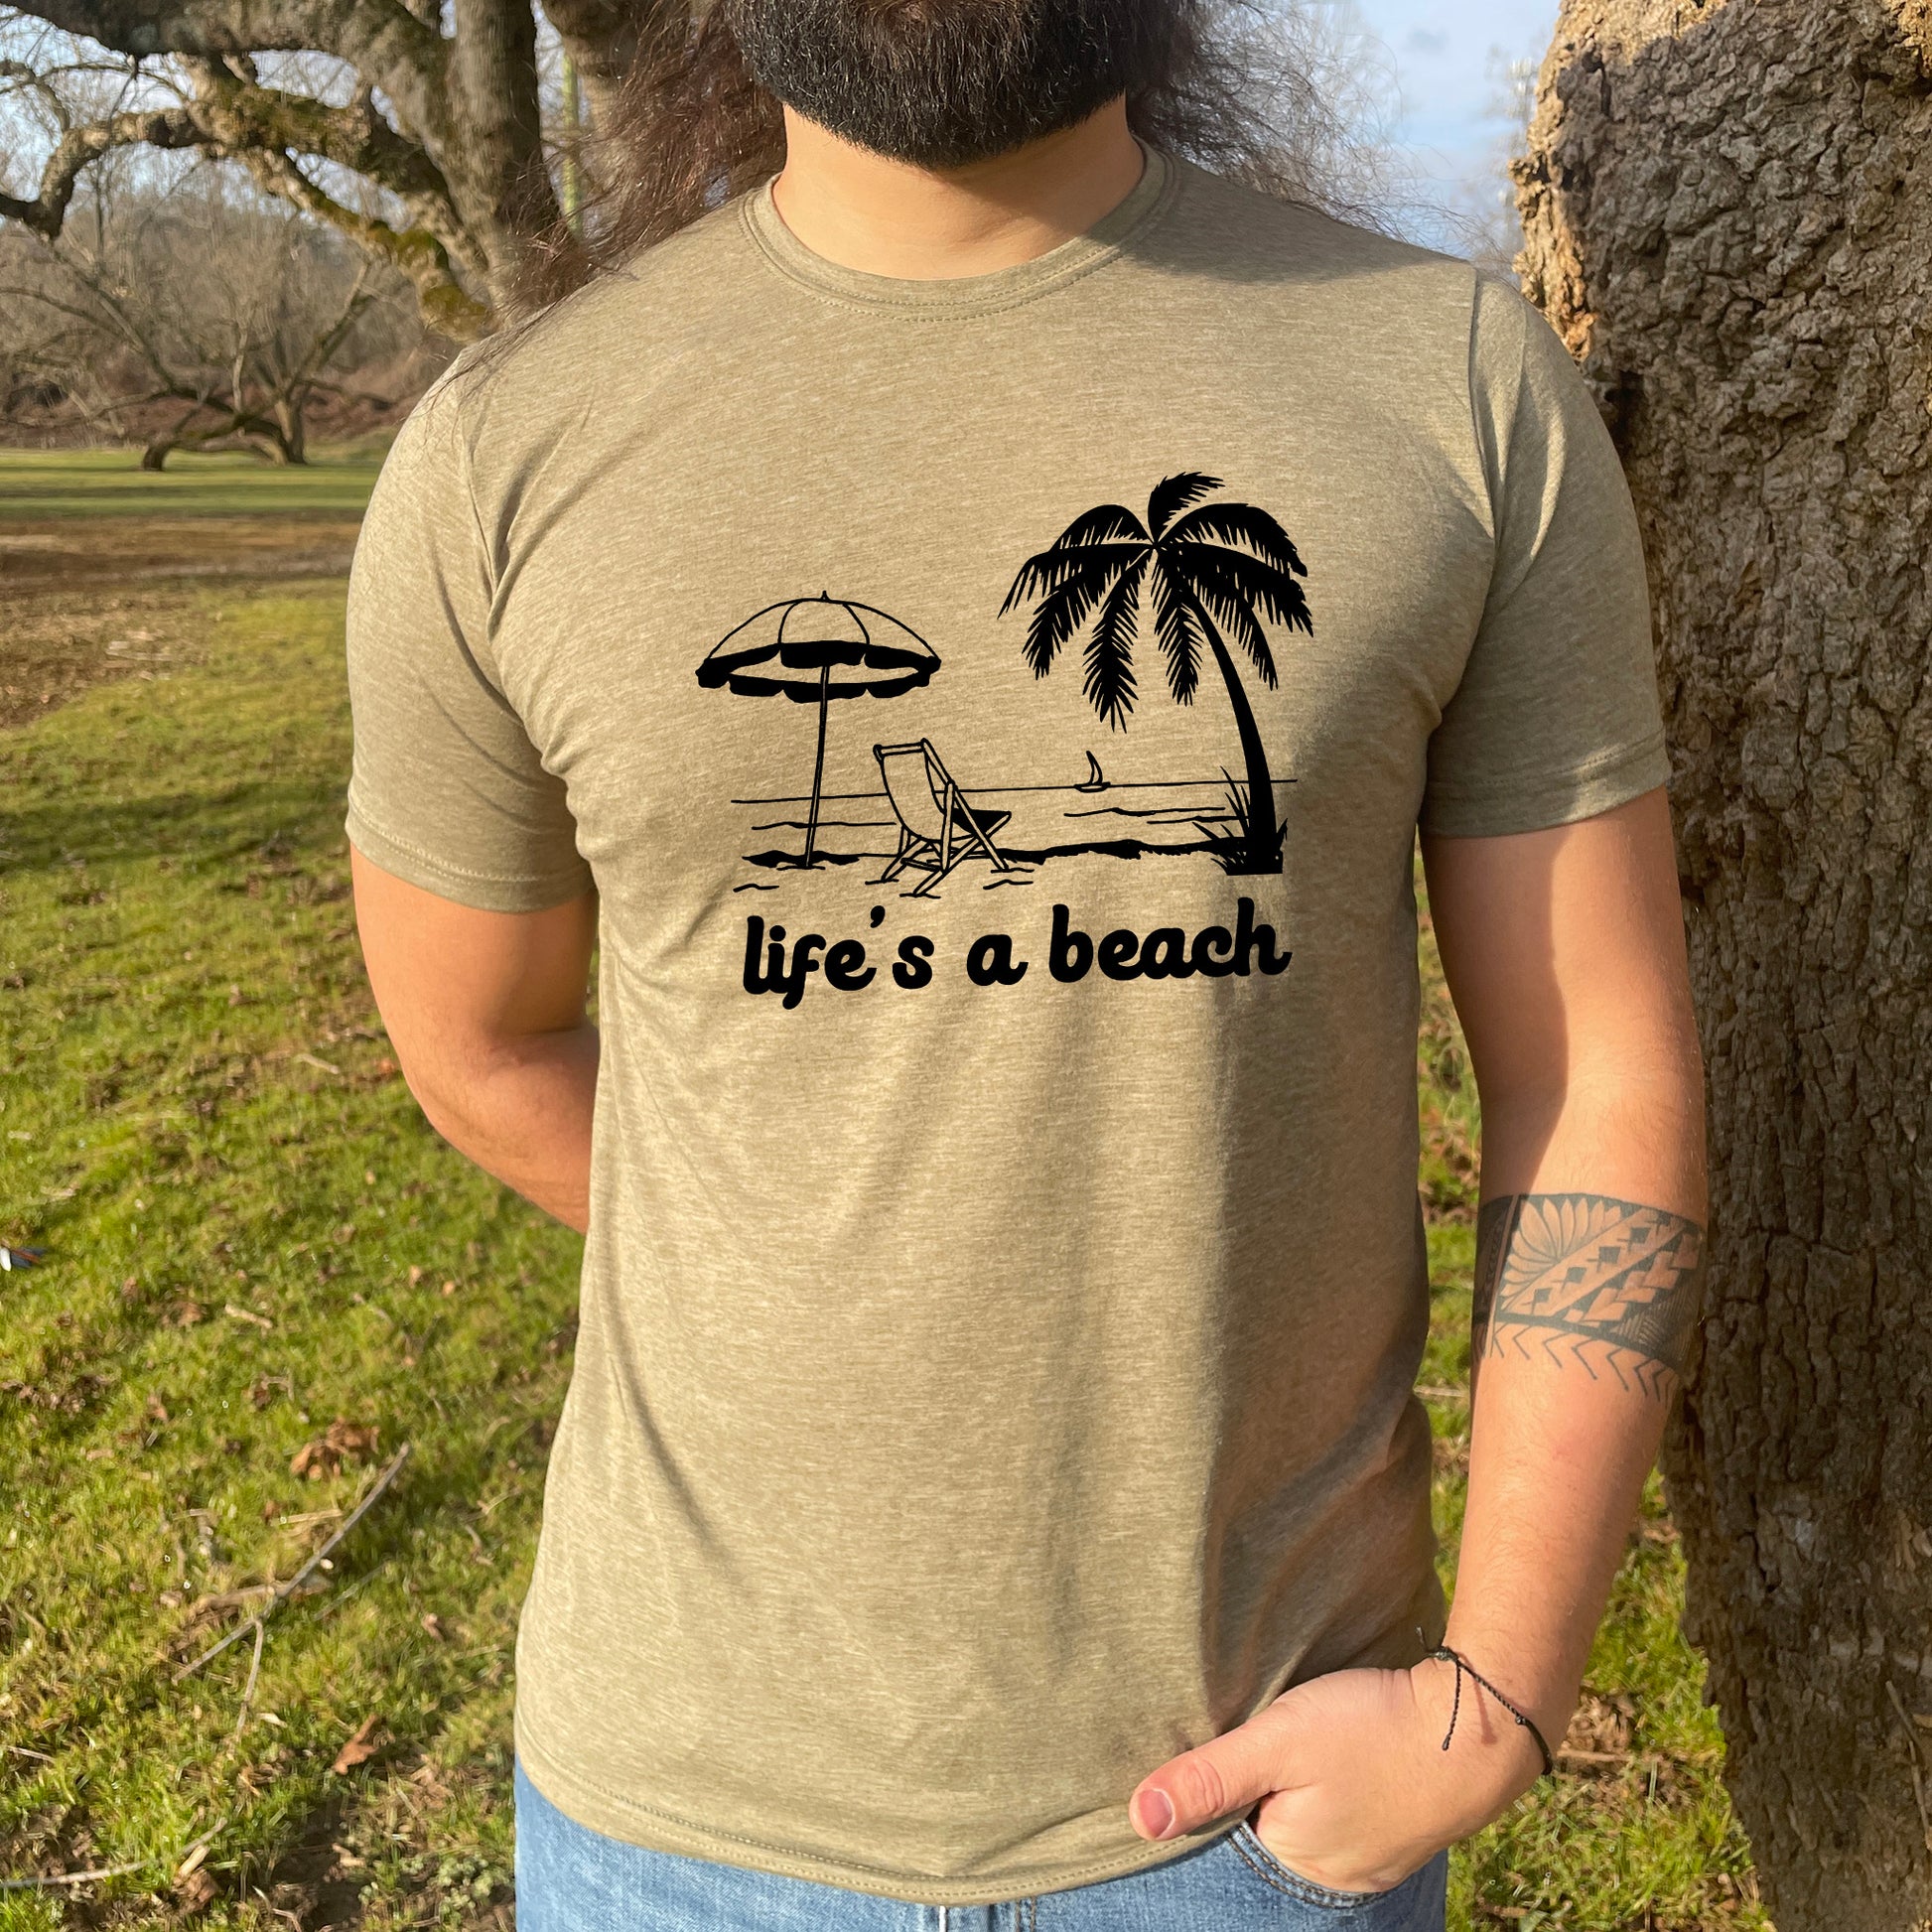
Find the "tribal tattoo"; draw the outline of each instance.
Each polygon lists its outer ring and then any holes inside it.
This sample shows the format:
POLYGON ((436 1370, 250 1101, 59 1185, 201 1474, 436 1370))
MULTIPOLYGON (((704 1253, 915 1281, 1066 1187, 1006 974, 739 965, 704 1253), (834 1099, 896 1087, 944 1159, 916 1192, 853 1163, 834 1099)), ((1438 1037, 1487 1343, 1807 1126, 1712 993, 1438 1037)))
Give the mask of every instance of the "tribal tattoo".
POLYGON ((1479 1216, 1473 1322, 1475 1356, 1539 1354, 1557 1366, 1574 1359, 1595 1378, 1604 1367, 1622 1384, 1663 1400, 1683 1368, 1699 1310, 1705 1230, 1692 1220, 1652 1207, 1587 1193, 1536 1193, 1501 1197, 1483 1204, 1479 1216))

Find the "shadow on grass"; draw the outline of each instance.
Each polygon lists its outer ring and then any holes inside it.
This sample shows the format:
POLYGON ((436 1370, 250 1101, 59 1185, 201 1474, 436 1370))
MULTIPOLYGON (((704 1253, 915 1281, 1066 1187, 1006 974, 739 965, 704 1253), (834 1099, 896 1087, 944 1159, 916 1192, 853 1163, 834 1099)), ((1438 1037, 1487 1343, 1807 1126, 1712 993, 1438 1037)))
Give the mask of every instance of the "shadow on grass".
POLYGON ((0 875, 61 865, 187 855, 212 860, 278 836, 303 844, 324 844, 340 835, 346 794, 340 785, 264 779, 254 783, 109 799, 89 799, 11 810, 0 800, 0 875))

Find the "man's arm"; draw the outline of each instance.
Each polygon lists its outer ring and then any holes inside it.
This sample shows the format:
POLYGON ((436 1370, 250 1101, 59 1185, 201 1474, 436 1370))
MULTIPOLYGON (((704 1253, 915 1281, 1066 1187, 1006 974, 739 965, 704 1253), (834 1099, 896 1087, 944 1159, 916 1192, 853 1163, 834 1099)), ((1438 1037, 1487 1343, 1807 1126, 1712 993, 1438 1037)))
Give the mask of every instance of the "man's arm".
POLYGON ((1666 796, 1660 789, 1573 827, 1512 838, 1425 841, 1424 855, 1443 965, 1468 1040, 1482 1105, 1482 1187, 1473 1320, 1471 1466, 1449 1641, 1535 1718, 1555 1746, 1561 1740, 1697 1319, 1706 1212, 1703 1091, 1666 796))
MULTIPOLYGON (((1559 1745, 1695 1323, 1705 1209, 1703 1095, 1667 805, 1662 789, 1573 825, 1509 837, 1425 840, 1431 903, 1449 982, 1466 1033, 1482 1101, 1483 1157, 1469 1484, 1449 1641, 1559 1745)), ((1455 1691, 1453 1665, 1432 1660, 1409 1672, 1347 1670, 1295 1687, 1248 1724, 1160 1767, 1134 1794, 1129 1815, 1147 1836, 1167 1837, 1259 1804, 1253 1829, 1296 1871, 1341 1890, 1383 1889, 1498 1814, 1533 1782, 1542 1760, 1527 1731, 1464 1675, 1451 1748, 1442 1749, 1455 1691), (1174 1823, 1158 1832, 1160 1793, 1173 1803, 1174 1823)))
POLYGON ((591 1131, 600 1042, 585 1014, 589 969, 597 927, 597 900, 593 895, 533 914, 485 911, 440 897, 383 871, 350 849, 357 923, 372 991, 406 1080, 432 1126, 470 1159, 575 1229, 587 1229, 591 1131))

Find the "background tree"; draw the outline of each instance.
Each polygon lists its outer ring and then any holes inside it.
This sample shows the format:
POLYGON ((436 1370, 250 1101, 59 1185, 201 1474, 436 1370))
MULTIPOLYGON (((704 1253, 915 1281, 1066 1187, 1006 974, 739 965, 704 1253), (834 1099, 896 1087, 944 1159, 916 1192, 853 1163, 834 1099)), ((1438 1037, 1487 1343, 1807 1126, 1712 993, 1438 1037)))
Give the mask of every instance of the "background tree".
POLYGON ((1524 280, 1596 383, 1623 455, 1648 543, 1690 938, 1710 1072, 1714 1241, 1703 1353, 1665 1458, 1689 1563, 1689 1621, 1725 1725, 1731 1787, 1780 1932, 1907 1932, 1932 1922, 1932 11, 1919 0, 1566 0, 1519 182, 1528 237, 1524 280))
MULTIPOLYGON (((532 243, 559 215, 545 151, 538 17, 531 0, 450 0, 447 32, 442 0, 37 0, 0 11, 8 45, 1 73, 32 94, 56 125, 36 182, 0 196, 0 211, 50 238, 59 233, 81 173, 105 152, 138 144, 238 160, 264 190, 334 226, 411 280, 432 326, 460 340, 491 328, 532 243), (74 113, 59 83, 77 69, 121 74, 121 99, 99 111, 74 113)), ((641 42, 657 32, 683 33, 689 0, 553 0, 544 12, 594 115, 607 106, 641 42)))
POLYGON ((306 461, 309 418, 319 404, 336 434, 382 426, 419 392, 441 360, 397 272, 353 249, 343 236, 206 164, 173 183, 155 183, 124 154, 103 159, 55 241, 15 225, 0 232, 0 367, 6 394, 0 429, 58 442, 102 432, 144 446, 143 467, 158 470, 176 448, 250 447, 283 464, 306 461))

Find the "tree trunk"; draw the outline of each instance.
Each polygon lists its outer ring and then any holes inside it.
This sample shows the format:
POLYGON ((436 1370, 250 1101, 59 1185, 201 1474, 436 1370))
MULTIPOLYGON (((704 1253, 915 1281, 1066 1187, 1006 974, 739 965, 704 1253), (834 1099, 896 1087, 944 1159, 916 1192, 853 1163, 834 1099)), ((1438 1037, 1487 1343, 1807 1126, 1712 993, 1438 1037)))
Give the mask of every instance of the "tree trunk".
POLYGON ((1779 1932, 1914 1932, 1932 1917, 1932 7, 1924 0, 1565 0, 1519 184, 1528 236, 1524 281, 1593 378, 1620 445, 1648 544, 1690 941, 1710 1078, 1713 1244, 1703 1347, 1664 1463, 1690 1566, 1689 1618, 1728 1739, 1728 1778, 1779 1932))
POLYGON ((306 466, 306 396, 300 391, 276 398, 273 409, 279 461, 292 466, 306 466))
POLYGON ((450 45, 450 81, 459 112, 459 153, 446 158, 444 169, 459 209, 487 256, 491 299, 500 312, 510 295, 532 239, 546 230, 558 211, 544 158, 538 84, 536 25, 528 0, 452 0, 455 35, 450 45))

